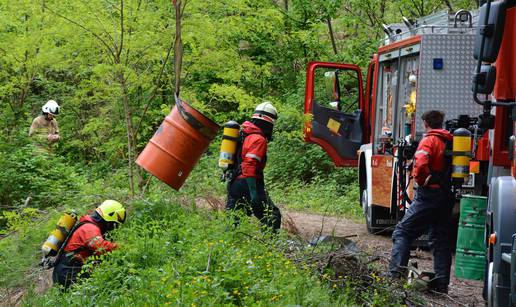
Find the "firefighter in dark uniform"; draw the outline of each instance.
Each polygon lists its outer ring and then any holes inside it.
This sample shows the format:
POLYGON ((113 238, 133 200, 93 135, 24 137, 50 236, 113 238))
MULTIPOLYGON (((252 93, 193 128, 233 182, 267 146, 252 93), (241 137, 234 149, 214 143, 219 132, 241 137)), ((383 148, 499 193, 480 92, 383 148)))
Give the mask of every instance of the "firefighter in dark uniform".
POLYGON ((242 138, 239 144, 236 170, 228 184, 228 194, 226 210, 236 210, 243 209, 247 215, 253 215, 259 219, 262 223, 276 231, 281 227, 281 215, 280 211, 272 202, 265 190, 263 171, 266 165, 268 141, 272 139, 273 126, 277 117, 277 109, 269 102, 264 102, 257 106, 251 120, 247 121, 242 124, 242 138))
POLYGON ((414 198, 412 203, 402 219, 397 225, 392 235, 393 243, 389 272, 392 277, 400 278, 405 275, 409 259, 411 245, 416 239, 428 230, 430 238, 430 247, 433 253, 434 269, 436 276, 430 284, 430 289, 447 294, 450 275, 452 245, 451 240, 452 227, 451 216, 453 205, 450 174, 451 164, 449 159, 445 155, 446 144, 452 141, 452 135, 446 130, 442 129, 444 113, 433 110, 423 113, 422 118, 426 134, 419 144, 414 157, 415 161, 412 175, 417 185, 414 198))

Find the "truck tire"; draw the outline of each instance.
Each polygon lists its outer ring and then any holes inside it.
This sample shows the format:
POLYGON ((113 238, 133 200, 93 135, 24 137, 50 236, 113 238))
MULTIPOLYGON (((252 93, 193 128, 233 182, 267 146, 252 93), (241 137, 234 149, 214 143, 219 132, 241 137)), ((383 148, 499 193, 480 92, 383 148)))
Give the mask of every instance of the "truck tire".
POLYGON ((382 227, 373 227, 374 222, 373 221, 374 218, 376 218, 378 211, 378 207, 370 204, 368 204, 368 191, 367 189, 363 189, 361 195, 361 203, 365 218, 366 222, 367 231, 372 234, 377 234, 383 231, 385 229, 382 227))
POLYGON ((486 302, 488 307, 495 307, 495 300, 494 296, 496 291, 493 291, 494 287, 496 287, 495 282, 493 270, 493 262, 489 262, 487 266, 487 277, 485 282, 486 284, 487 295, 487 299, 486 302))

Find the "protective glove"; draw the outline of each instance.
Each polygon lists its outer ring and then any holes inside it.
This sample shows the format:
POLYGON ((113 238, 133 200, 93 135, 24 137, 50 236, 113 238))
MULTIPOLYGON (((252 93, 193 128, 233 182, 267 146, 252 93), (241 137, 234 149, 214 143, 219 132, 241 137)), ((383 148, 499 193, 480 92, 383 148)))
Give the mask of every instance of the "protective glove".
POLYGON ((47 140, 51 142, 55 142, 59 140, 60 136, 59 138, 59 135, 55 134, 50 134, 47 136, 47 140))
POLYGON ((253 203, 258 203, 259 200, 257 188, 256 178, 246 178, 246 180, 249 190, 252 204, 253 203))

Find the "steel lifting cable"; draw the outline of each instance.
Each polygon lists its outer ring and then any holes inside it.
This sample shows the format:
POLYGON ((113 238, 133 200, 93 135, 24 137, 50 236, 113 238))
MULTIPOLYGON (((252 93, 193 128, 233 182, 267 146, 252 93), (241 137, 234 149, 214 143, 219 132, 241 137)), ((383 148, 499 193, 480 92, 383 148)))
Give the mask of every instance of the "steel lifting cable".
POLYGON ((174 94, 175 102, 181 116, 189 125, 200 133, 205 137, 211 140, 215 137, 216 133, 200 121, 188 111, 186 109, 179 95, 180 91, 181 74, 182 64, 182 58, 183 52, 181 34, 181 20, 183 11, 181 9, 182 0, 173 0, 172 3, 175 9, 176 26, 174 46, 174 62, 175 84, 175 90, 174 94))

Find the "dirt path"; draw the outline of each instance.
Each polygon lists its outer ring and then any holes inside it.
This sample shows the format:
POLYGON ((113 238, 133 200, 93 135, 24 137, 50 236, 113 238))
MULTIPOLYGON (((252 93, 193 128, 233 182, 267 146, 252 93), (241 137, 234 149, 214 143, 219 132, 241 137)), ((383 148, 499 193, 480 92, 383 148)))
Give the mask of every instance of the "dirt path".
MULTIPOLYGON (((351 220, 339 217, 325 217, 320 215, 283 210, 283 215, 288 222, 286 226, 290 228, 293 227, 298 230, 301 237, 309 241, 321 235, 326 235, 338 237, 346 237, 356 243, 361 250, 380 257, 379 266, 385 270, 387 267, 392 245, 390 235, 372 235, 368 233, 364 224, 355 222, 351 220)), ((482 281, 462 280, 456 279, 453 273, 455 269, 453 260, 452 269, 452 275, 449 293, 447 296, 435 294, 424 294, 428 306, 485 306, 484 301, 482 298, 482 281)), ((432 271, 432 257, 430 252, 418 250, 412 252, 411 258, 416 260, 421 270, 432 271)))
MULTIPOLYGON (((42 294, 48 290, 52 285, 52 270, 44 270, 39 267, 33 267, 27 274, 27 278, 31 278, 34 287, 33 289, 36 294, 42 294)), ((23 303, 23 298, 27 292, 27 288, 21 286, 12 288, 4 289, 0 289, 0 306, 21 306, 23 303)))

